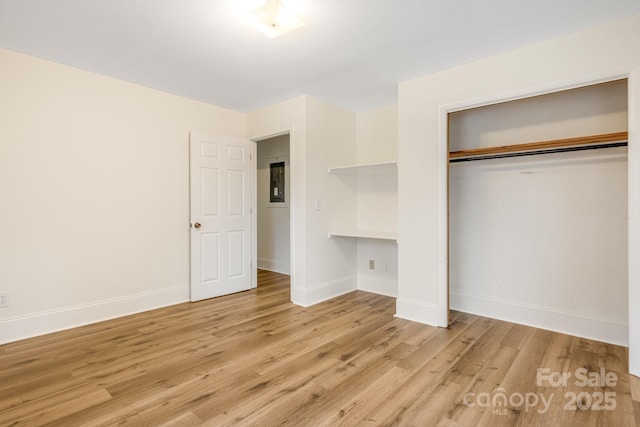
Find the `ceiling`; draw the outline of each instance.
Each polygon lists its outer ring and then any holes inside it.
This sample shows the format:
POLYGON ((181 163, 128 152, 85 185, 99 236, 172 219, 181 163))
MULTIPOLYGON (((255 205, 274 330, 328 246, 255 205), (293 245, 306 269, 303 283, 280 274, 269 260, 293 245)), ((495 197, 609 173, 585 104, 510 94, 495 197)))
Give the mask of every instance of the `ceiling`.
POLYGON ((248 111, 303 94, 310 95, 354 111, 364 111, 397 102, 397 83, 516 48, 640 13, 640 0, 288 0, 307 24, 302 28, 270 40, 248 25, 243 18, 245 12, 260 5, 259 0, 0 0, 0 47, 24 53, 238 111, 248 111))

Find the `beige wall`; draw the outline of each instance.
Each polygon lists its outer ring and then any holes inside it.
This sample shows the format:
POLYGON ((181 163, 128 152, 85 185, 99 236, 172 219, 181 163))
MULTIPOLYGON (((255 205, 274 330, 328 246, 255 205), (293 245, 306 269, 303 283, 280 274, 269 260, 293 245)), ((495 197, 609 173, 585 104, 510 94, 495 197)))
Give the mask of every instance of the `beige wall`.
POLYGON ((0 310, 0 342, 188 300, 189 264, 188 142, 190 130, 244 137, 246 115, 5 50, 0 50, 0 115, 2 122, 0 129, 0 241, 0 291, 10 292, 11 306, 0 310))

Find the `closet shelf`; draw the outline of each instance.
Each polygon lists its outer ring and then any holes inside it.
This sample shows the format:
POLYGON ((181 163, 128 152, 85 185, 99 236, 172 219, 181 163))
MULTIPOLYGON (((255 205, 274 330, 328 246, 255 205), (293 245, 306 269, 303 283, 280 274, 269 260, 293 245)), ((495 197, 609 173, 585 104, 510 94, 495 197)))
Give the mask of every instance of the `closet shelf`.
POLYGON ((343 175, 354 175, 352 176, 364 175, 396 174, 398 169, 397 162, 385 162, 381 163, 377 163, 353 165, 341 166, 333 167, 328 169, 328 173, 343 175))
POLYGON ((628 138, 628 132, 612 133, 546 141, 520 144, 455 151, 449 153, 449 161, 459 161, 499 157, 511 153, 515 155, 519 153, 523 154, 528 153, 537 154, 547 151, 552 152, 564 149, 573 150, 618 146, 625 145, 628 138))
POLYGON ((398 236, 396 232, 389 232, 366 230, 351 230, 347 231, 339 231, 330 232, 328 238, 339 237, 346 237, 365 238, 376 239, 389 240, 393 240, 397 241, 398 236))

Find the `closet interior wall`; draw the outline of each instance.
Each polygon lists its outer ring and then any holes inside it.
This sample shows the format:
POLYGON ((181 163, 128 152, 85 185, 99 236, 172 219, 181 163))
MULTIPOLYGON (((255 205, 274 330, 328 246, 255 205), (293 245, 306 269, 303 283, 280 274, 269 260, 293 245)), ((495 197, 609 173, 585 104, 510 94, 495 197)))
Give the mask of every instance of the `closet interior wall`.
MULTIPOLYGON (((576 152, 541 154, 533 156, 480 160, 450 164, 449 175, 450 249, 449 258, 450 308, 458 310, 624 345, 628 343, 627 231, 627 163, 626 146, 576 152)), ((612 82, 469 110, 450 114, 449 139, 450 151, 456 151, 627 131, 627 80, 612 82)))

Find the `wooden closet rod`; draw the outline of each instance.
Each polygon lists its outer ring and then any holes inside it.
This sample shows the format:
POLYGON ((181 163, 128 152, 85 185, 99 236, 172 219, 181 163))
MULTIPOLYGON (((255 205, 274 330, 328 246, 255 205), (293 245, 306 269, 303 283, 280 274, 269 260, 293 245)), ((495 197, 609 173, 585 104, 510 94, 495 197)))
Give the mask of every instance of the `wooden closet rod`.
POLYGON ((612 133, 546 141, 503 146, 482 148, 449 152, 449 161, 454 162, 526 155, 547 153, 551 152, 574 151, 589 149, 627 146, 628 132, 618 132, 612 133))

